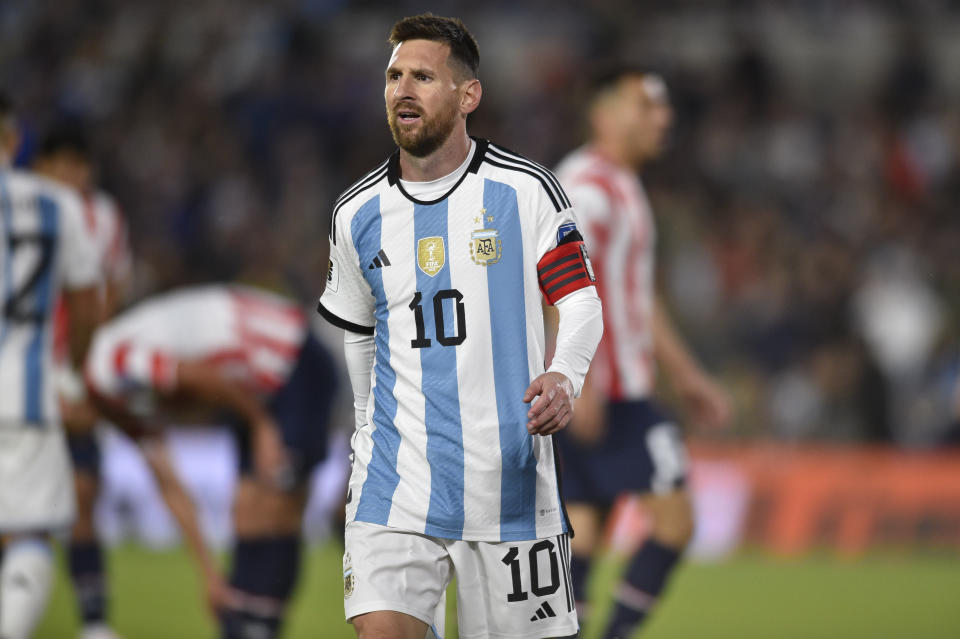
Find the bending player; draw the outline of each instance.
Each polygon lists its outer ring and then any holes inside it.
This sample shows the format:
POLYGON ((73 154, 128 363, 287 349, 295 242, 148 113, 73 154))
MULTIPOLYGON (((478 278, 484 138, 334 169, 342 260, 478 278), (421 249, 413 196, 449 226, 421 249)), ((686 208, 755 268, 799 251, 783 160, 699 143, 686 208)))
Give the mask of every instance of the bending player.
POLYGON ((85 227, 82 202, 74 192, 49 180, 9 167, 19 142, 10 101, 0 95, 0 309, 0 520, 0 535, 4 544, 0 569, 0 638, 25 639, 30 636, 45 608, 52 581, 52 556, 48 533, 68 530, 74 519, 74 496, 69 460, 53 383, 52 333, 54 305, 61 291, 69 316, 68 334, 69 358, 76 365, 82 364, 99 316, 99 264, 95 242, 85 227))
MULTIPOLYGON (((63 306, 59 304, 56 316, 54 351, 67 431, 67 439, 73 468, 77 505, 77 516, 71 531, 68 549, 68 563, 83 625, 80 639, 113 639, 118 636, 107 625, 107 588, 103 554, 94 525, 94 509, 100 487, 100 450, 93 428, 97 418, 95 411, 86 410, 82 398, 83 384, 70 368, 65 347, 65 328, 69 320, 63 306)), ((71 187, 79 192, 83 200, 85 225, 95 239, 103 278, 102 303, 104 319, 112 316, 125 296, 130 280, 132 263, 125 222, 114 200, 94 186, 94 168, 88 140, 77 126, 63 125, 49 132, 33 165, 36 172, 71 187)))
POLYGON ((654 290, 654 218, 637 171, 660 154, 673 117, 662 78, 629 67, 602 74, 593 86, 588 112, 590 140, 563 160, 557 171, 583 222, 583 234, 594 255, 606 329, 577 408, 572 427, 558 437, 564 465, 564 494, 577 535, 572 541, 572 575, 578 607, 585 616, 586 579, 590 560, 600 541, 603 513, 623 492, 639 494, 652 518, 652 533, 631 560, 615 596, 616 604, 604 638, 627 639, 657 601, 668 577, 693 534, 693 516, 690 498, 685 486, 687 462, 680 431, 650 398, 654 385, 654 361, 662 365, 693 418, 710 425, 726 425, 732 412, 727 395, 699 366, 677 334, 654 290))
MULTIPOLYGON (((221 614, 221 636, 225 639, 276 638, 299 568, 301 522, 310 470, 326 455, 327 423, 336 388, 336 373, 330 355, 309 332, 304 315, 294 304, 280 297, 238 286, 213 285, 179 290, 145 301, 117 316, 98 330, 85 371, 92 398, 106 417, 137 439, 151 441, 161 419, 181 422, 205 419, 205 423, 225 417, 236 424, 240 453, 240 476, 234 504, 235 547, 229 587, 221 588, 207 564, 197 532, 188 507, 177 516, 202 563, 209 598, 221 614)), ((160 486, 183 496, 168 461, 161 466, 160 486)), ((148 444, 148 461, 154 457, 148 444)))

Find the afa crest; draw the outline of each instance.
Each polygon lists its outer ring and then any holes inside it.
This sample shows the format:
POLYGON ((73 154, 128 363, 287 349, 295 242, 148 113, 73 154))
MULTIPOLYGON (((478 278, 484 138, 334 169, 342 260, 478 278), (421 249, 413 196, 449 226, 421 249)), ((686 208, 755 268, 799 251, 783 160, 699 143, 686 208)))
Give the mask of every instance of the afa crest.
POLYGON ((347 553, 344 558, 343 574, 344 576, 344 599, 348 598, 353 594, 355 585, 355 579, 352 568, 350 555, 347 553))
POLYGON ((475 263, 484 266, 496 263, 501 258, 502 252, 502 243, 498 236, 498 231, 495 229, 480 229, 472 232, 471 237, 470 249, 472 258, 475 263))
POLYGON ((427 275, 433 277, 442 269, 445 263, 445 251, 443 238, 438 236, 418 239, 417 250, 418 267, 427 275))

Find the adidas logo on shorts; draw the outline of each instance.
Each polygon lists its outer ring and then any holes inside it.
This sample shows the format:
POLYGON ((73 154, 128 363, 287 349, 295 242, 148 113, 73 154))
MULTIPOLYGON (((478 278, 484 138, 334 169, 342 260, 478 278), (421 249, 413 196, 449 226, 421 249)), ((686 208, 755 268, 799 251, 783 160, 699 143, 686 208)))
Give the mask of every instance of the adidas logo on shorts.
POLYGON ((547 601, 545 602, 536 610, 536 614, 531 617, 529 621, 534 622, 550 617, 556 617, 556 614, 547 601))

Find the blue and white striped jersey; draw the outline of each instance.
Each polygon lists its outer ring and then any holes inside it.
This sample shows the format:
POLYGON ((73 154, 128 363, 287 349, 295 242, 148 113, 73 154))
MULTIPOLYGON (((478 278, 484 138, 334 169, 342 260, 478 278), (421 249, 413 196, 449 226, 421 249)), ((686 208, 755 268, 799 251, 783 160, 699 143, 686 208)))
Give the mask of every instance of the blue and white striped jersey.
POLYGON ((411 197, 398 178, 398 152, 343 194, 335 205, 331 229, 331 255, 327 285, 318 309, 329 321, 348 330, 375 335, 375 355, 366 423, 353 436, 354 460, 346 518, 453 539, 500 541, 542 538, 568 531, 560 497, 552 437, 531 436, 526 429, 528 406, 521 399, 530 382, 544 371, 544 333, 537 263, 576 222, 569 201, 553 175, 543 167, 484 140, 475 140, 475 149, 466 171, 447 193, 429 202, 411 197))
POLYGON ((52 377, 52 331, 54 306, 62 286, 69 288, 81 288, 95 285, 100 280, 100 264, 95 239, 85 226, 82 201, 73 191, 30 173, 0 167, 0 427, 19 424, 38 425, 58 423, 59 417, 52 377))

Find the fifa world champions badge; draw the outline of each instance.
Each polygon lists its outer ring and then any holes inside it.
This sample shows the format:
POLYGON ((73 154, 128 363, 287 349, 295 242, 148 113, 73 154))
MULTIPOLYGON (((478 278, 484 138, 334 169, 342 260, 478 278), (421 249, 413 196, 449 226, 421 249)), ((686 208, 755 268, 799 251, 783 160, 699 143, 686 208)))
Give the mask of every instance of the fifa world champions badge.
POLYGON ((472 232, 470 245, 471 257, 476 264, 484 266, 488 266, 497 262, 501 258, 502 252, 502 243, 498 236, 498 231, 495 229, 480 229, 472 232))
POLYGON ((433 277, 442 269, 445 263, 445 253, 443 237, 426 237, 418 240, 417 251, 418 266, 427 275, 433 277))
POLYGON ((351 557, 349 553, 346 553, 343 560, 344 592, 344 598, 347 599, 353 594, 355 583, 355 579, 351 563, 351 557))

